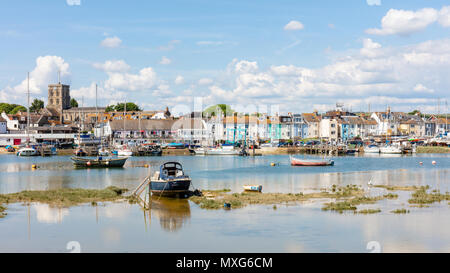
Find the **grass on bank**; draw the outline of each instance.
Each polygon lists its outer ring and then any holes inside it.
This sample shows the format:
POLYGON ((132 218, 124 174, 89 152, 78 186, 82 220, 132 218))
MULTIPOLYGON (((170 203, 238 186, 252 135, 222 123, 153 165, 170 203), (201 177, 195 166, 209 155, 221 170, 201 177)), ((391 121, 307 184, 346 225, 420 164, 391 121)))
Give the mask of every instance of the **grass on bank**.
POLYGON ((398 209, 391 211, 392 213, 397 214, 406 214, 410 212, 409 210, 403 209, 398 209))
POLYGON ((0 194, 0 204, 17 203, 21 202, 24 203, 39 202, 48 204, 52 206, 63 207, 67 207, 85 203, 97 204, 95 202, 113 201, 125 198, 121 195, 126 192, 126 189, 125 189, 112 186, 107 188, 98 190, 94 189, 62 189, 43 191, 23 191, 18 193, 6 194, 0 194))
POLYGON ((416 153, 450 153, 450 149, 449 147, 439 146, 418 146, 416 149, 416 153))
POLYGON ((429 187, 428 186, 424 186, 419 188, 412 194, 412 198, 407 201, 411 204, 415 204, 422 205, 426 206, 426 204, 431 204, 437 202, 445 201, 449 201, 450 200, 450 196, 449 192, 444 193, 446 194, 441 194, 439 190, 433 190, 432 192, 428 192, 429 187))

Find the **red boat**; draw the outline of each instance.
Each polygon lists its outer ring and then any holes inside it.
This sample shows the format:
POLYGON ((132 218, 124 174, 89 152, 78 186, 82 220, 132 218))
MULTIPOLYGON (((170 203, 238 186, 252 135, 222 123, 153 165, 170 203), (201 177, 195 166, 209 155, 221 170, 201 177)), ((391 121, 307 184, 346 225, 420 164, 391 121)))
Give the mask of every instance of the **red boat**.
POLYGON ((334 161, 332 160, 322 160, 324 161, 318 160, 300 159, 294 158, 296 157, 292 157, 290 158, 291 162, 291 165, 294 166, 332 166, 334 165, 334 161))

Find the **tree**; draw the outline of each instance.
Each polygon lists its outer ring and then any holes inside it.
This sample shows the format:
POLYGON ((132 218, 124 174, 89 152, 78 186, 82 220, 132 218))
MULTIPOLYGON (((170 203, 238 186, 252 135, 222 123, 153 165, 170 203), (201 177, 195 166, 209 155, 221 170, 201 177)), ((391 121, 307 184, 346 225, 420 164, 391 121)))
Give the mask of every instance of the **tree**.
POLYGON ((30 107, 30 112, 37 112, 41 109, 44 108, 44 101, 38 99, 34 99, 30 107))
POLYGON ((110 112, 114 111, 114 105, 110 105, 106 107, 105 112, 110 112))
POLYGON ((27 110, 27 108, 23 107, 25 106, 18 105, 10 111, 9 114, 13 114, 13 115, 18 113, 19 111, 24 112, 28 111, 27 110))
POLYGON ((71 108, 75 108, 78 107, 78 103, 73 97, 70 101, 70 104, 71 108))
MULTIPOLYGON (((135 103, 129 102, 127 103, 126 104, 126 110, 129 111, 142 111, 135 103)), ((123 103, 118 103, 116 104, 118 105, 114 106, 114 110, 118 112, 124 111, 124 108, 125 104, 123 103)))
POLYGON ((419 110, 415 110, 407 114, 410 115, 417 115, 415 114, 420 113, 420 111, 419 110))

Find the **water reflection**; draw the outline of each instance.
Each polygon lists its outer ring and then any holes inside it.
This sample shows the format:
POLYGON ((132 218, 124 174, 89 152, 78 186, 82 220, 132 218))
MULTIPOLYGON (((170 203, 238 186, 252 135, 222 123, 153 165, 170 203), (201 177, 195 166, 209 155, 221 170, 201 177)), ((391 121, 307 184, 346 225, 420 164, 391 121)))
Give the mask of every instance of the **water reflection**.
POLYGON ((60 208, 50 207, 49 205, 45 204, 34 204, 32 207, 36 214, 36 218, 39 223, 45 223, 52 224, 61 223, 65 217, 69 215, 69 209, 67 208, 60 208))
POLYGON ((180 199, 168 198, 152 196, 150 199, 150 208, 151 216, 154 217, 156 216, 159 220, 161 226, 164 230, 172 232, 176 232, 180 230, 189 220, 191 216, 191 213, 189 201, 186 199, 180 199))

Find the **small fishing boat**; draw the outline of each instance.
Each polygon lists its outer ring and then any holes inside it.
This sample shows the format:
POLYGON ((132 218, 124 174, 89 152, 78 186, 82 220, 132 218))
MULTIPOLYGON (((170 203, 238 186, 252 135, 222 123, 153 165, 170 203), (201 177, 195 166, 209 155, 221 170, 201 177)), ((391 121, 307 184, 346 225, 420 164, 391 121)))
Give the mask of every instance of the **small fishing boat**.
POLYGON ((241 150, 237 149, 232 145, 227 145, 225 144, 220 147, 212 148, 199 148, 195 149, 195 154, 200 155, 239 155, 241 154, 241 150))
POLYGON ((191 180, 189 176, 185 175, 181 164, 177 162, 167 162, 160 166, 160 172, 157 171, 150 180, 150 191, 154 194, 159 196, 174 197, 187 197, 191 183, 191 180))
POLYGON ((105 158, 100 156, 96 158, 85 158, 74 156, 72 156, 71 159, 76 167, 89 168, 102 168, 119 167, 123 167, 128 157, 116 158, 111 158, 109 157, 105 158))
POLYGON ((101 156, 109 156, 110 154, 109 150, 107 148, 103 147, 101 147, 98 151, 98 155, 101 156))
POLYGON ((293 166, 332 166, 334 165, 334 161, 332 160, 321 160, 303 159, 299 159, 291 156, 290 158, 292 167, 293 166))
POLYGON ((245 191, 261 192, 262 192, 262 185, 244 185, 243 187, 245 191))
POLYGON ((380 148, 376 145, 372 145, 374 144, 366 146, 364 148, 364 153, 380 153, 380 148))
POLYGON ((20 149, 19 149, 16 155, 19 156, 35 156, 39 155, 38 151, 35 149, 31 147, 27 146, 28 147, 24 147, 20 149))

